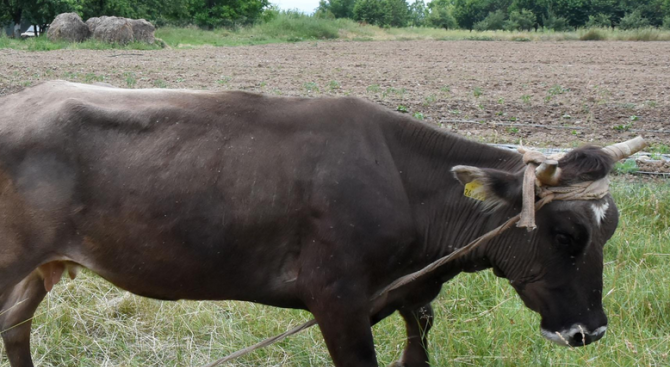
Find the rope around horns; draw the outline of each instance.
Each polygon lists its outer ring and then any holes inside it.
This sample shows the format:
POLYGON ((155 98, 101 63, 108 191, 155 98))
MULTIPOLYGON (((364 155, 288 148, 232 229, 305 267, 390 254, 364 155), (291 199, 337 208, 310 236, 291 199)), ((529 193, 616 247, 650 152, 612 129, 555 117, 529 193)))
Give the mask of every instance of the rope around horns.
MULTIPOLYGON (((388 297, 389 293, 418 279, 432 272, 451 261, 458 259, 468 254, 485 242, 501 234, 515 224, 519 227, 526 227, 529 231, 535 228, 534 216, 537 211, 547 204, 555 200, 569 201, 574 200, 597 200, 605 196, 608 192, 609 181, 606 177, 595 181, 582 182, 568 186, 546 186, 538 182, 534 170, 547 158, 541 152, 519 149, 524 155, 524 162, 527 166, 524 173, 523 198, 523 205, 522 212, 509 219, 501 225, 470 242, 466 245, 435 261, 420 270, 406 275, 396 280, 374 295, 371 300, 373 307, 371 314, 375 313, 375 305, 382 306, 388 297), (541 199, 534 201, 537 194, 541 199)), ((253 351, 275 343, 308 328, 317 324, 316 319, 312 319, 303 324, 274 337, 266 339, 249 347, 245 348, 209 364, 203 367, 214 367, 247 354, 253 351)))

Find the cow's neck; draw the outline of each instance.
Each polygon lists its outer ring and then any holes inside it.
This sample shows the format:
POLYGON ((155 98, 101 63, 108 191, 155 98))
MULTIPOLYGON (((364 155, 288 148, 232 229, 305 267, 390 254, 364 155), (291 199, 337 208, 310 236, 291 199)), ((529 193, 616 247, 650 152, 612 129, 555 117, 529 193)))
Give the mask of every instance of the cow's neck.
MULTIPOLYGON (((454 177, 451 168, 456 165, 466 165, 484 168, 494 168, 514 172, 520 171, 524 167, 519 154, 503 150, 467 140, 434 127, 414 121, 400 119, 393 124, 392 135, 387 136, 387 141, 400 175, 416 221, 418 237, 416 254, 421 254, 421 259, 416 261, 423 265, 452 252, 499 225, 518 213, 519 208, 506 208, 493 213, 485 213, 477 201, 463 196, 463 187, 454 177)), ((452 266, 448 266, 442 271, 451 274, 454 270, 475 271, 489 266, 483 247, 452 266)))

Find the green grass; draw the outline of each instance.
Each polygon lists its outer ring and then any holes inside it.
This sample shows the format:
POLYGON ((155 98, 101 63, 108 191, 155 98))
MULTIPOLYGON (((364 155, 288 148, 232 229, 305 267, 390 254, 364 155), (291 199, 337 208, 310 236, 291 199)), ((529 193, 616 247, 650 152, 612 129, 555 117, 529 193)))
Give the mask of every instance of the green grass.
MULTIPOLYGON (((609 328, 604 340, 584 348, 568 349, 554 345, 540 336, 538 315, 525 308, 517 295, 504 279, 497 278, 489 271, 461 275, 444 286, 441 294, 435 302, 436 322, 430 335, 432 366, 667 366, 670 362, 670 271, 670 181, 640 182, 614 176, 611 188, 621 214, 618 231, 605 247, 604 305, 609 318, 609 328)), ((240 302, 162 302, 134 296, 121 291, 85 271, 75 281, 63 280, 49 295, 37 311, 33 328, 33 357, 43 366, 201 366, 239 349, 284 331, 309 319, 308 312, 275 308, 240 302)), ((330 359, 317 327, 234 361, 232 366, 331 366, 330 359)), ((400 357, 404 341, 404 326, 399 316, 395 315, 375 326, 374 331, 380 365, 385 366, 400 357)), ((7 366, 6 357, 0 357, 0 365, 7 366)))
POLYGON ((350 33, 360 37, 371 37, 372 34, 367 27, 360 27, 357 23, 347 19, 325 20, 298 14, 287 14, 281 13, 273 20, 250 27, 241 27, 235 30, 229 29, 204 30, 194 27, 179 28, 175 27, 168 27, 160 28, 156 31, 156 35, 173 48, 190 48, 206 46, 231 46, 289 42, 295 42, 309 40, 324 40, 341 38, 350 33))
POLYGON ((614 171, 615 173, 624 174, 630 174, 635 173, 640 170, 636 163, 634 159, 629 159, 622 162, 616 162, 615 166, 614 167, 614 171))
MULTIPOLYGON (((583 40, 666 41, 670 40, 670 30, 663 30, 651 27, 625 31, 605 28, 584 29, 568 32, 557 32, 549 31, 531 32, 485 31, 451 30, 417 27, 395 28, 382 28, 370 25, 363 25, 348 19, 320 19, 293 12, 281 12, 276 18, 264 23, 232 29, 203 30, 196 27, 166 27, 158 28, 155 34, 169 46, 175 48, 187 48, 231 46, 335 39, 361 41, 406 40, 465 40, 488 41, 558 41, 583 40)), ((0 35, 0 49, 8 48, 32 51, 46 51, 60 49, 92 49, 96 50, 117 49, 153 50, 162 48, 159 44, 132 43, 127 45, 109 44, 92 40, 79 43, 51 42, 44 36, 35 39, 17 40, 0 35)))
POLYGON ((620 41, 666 41, 670 40, 670 31, 651 27, 646 28, 644 28, 629 30, 625 30, 605 28, 599 28, 581 29, 575 32, 580 40, 589 41, 597 40, 620 41))
POLYGON ((0 37, 0 49, 6 48, 30 51, 49 51, 63 49, 77 50, 80 49, 105 50, 113 49, 128 50, 154 50, 162 48, 158 44, 151 45, 139 42, 135 42, 124 45, 107 43, 95 40, 89 40, 79 43, 71 43, 62 41, 58 42, 53 42, 49 40, 44 36, 26 39, 15 39, 6 37, 3 33, 0 37))

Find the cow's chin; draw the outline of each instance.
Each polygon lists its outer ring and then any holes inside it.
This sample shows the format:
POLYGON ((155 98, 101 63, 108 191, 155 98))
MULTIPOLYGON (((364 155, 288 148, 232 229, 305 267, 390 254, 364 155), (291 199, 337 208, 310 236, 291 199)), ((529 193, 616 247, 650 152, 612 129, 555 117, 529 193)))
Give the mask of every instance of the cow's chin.
POLYGON ((547 339, 559 345, 567 347, 578 347, 590 344, 602 338, 606 332, 607 326, 602 326, 592 331, 589 330, 580 324, 575 324, 569 328, 559 331, 555 331, 553 332, 543 328, 541 330, 542 335, 547 339))

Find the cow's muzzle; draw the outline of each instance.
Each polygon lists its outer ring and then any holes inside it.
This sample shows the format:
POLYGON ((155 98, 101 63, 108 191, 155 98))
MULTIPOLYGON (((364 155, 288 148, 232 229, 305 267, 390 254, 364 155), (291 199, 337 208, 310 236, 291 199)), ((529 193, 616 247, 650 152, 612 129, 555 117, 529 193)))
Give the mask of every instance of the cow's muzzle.
POLYGON ((600 339, 604 336, 607 326, 601 326, 592 331, 589 330, 584 326, 580 324, 576 324, 568 329, 553 332, 543 328, 541 331, 543 336, 553 342, 563 346, 568 346, 575 347, 584 346, 594 342, 600 339))

